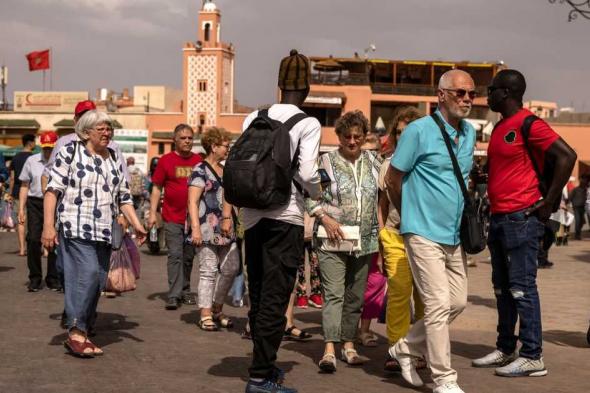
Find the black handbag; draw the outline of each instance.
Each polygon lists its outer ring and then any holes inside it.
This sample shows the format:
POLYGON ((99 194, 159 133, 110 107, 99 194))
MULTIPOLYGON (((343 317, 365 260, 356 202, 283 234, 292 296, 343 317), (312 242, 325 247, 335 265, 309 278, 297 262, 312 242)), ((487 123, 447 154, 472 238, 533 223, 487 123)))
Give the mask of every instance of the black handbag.
POLYGON ((450 138, 440 118, 435 113, 431 116, 438 126, 444 140, 451 159, 454 173, 461 189, 464 199, 464 208, 461 220, 460 233, 461 244, 465 252, 469 254, 476 254, 484 250, 486 246, 486 234, 485 221, 481 215, 473 199, 468 193, 465 182, 463 178, 455 155, 452 149, 450 138))

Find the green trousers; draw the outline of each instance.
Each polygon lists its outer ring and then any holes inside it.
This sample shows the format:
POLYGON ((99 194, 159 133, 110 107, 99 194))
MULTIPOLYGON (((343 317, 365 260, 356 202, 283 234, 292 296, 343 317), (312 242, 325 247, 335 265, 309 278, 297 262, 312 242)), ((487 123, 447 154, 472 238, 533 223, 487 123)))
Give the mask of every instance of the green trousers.
POLYGON ((322 310, 322 323, 325 342, 351 342, 355 341, 363 304, 368 272, 372 254, 357 257, 352 254, 329 252, 318 250, 321 280, 324 297, 324 302, 322 310))

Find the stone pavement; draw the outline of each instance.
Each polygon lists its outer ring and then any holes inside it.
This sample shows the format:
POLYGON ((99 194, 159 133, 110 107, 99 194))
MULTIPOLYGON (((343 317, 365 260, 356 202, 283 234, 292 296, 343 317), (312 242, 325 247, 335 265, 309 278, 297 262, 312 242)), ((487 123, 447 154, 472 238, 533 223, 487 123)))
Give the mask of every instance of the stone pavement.
MULTIPOLYGON (((62 343, 66 336, 59 326, 59 317, 63 307, 63 295, 46 290, 36 293, 26 292, 27 271, 25 258, 17 256, 15 233, 0 233, 0 393, 50 393, 109 392, 154 393, 243 392, 252 344, 238 335, 246 322, 246 310, 227 306, 226 312, 238 321, 234 330, 210 333, 199 330, 195 324, 199 316, 195 306, 184 306, 175 312, 163 309, 166 287, 165 256, 143 255, 142 277, 137 290, 114 299, 101 298, 95 342, 105 349, 105 357, 86 360, 76 359, 64 354, 62 343)), ((590 352, 585 337, 590 315, 590 239, 552 250, 551 257, 557 264, 553 269, 539 271, 545 344, 545 361, 550 373, 547 377, 506 379, 493 376, 492 370, 470 368, 470 359, 484 354, 493 349, 495 340, 495 302, 490 282, 490 266, 485 254, 477 256, 478 266, 470 269, 469 303, 466 310, 451 326, 453 365, 459 371, 460 384, 467 393, 506 392, 530 393, 553 392, 588 392, 590 388, 589 374, 590 352)), ((361 368, 346 367, 341 361, 335 375, 319 375, 316 364, 322 352, 320 311, 309 309, 296 312, 297 326, 308 328, 315 338, 307 343, 284 342, 279 353, 279 366, 286 370, 288 384, 295 386, 303 393, 322 392, 412 392, 396 374, 386 375, 382 369, 386 345, 383 325, 373 325, 380 338, 380 347, 372 349, 359 349, 372 360, 361 368)), ((416 390, 430 393, 430 387, 416 390)), ((196 268, 192 288, 196 288, 196 268)))

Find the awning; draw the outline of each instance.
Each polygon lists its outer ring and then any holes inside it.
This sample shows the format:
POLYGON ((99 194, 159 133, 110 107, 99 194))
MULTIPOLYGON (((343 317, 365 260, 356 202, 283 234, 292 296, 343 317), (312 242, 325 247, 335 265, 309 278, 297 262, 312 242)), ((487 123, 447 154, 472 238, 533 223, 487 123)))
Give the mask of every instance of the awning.
POLYGON ((26 129, 37 130, 40 128, 40 124, 36 120, 32 119, 0 119, 0 129, 26 129))
POLYGON ((345 94, 338 92, 310 92, 306 99, 304 103, 305 106, 330 107, 336 107, 341 108, 344 104, 346 98, 345 94))

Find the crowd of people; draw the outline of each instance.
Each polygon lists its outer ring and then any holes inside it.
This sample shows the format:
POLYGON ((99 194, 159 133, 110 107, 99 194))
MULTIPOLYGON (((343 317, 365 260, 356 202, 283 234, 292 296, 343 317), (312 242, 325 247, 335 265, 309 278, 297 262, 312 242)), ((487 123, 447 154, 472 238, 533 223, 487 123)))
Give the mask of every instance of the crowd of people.
MULTIPOLYGON (((211 127, 200 136, 204 154, 192 152, 195 134, 188 124, 178 124, 173 133, 174 150, 160 158, 150 178, 150 188, 143 187, 133 161, 124 161, 120 150, 113 140, 113 121, 87 100, 76 106, 75 133, 58 139, 53 131, 40 135, 41 153, 32 155, 36 137, 23 136, 24 151, 13 163, 12 197, 17 201, 18 223, 28 228, 26 240, 19 241, 19 253, 28 257, 30 292, 42 288, 41 244, 49 253, 45 285, 65 293, 64 322, 69 334, 64 344, 70 353, 80 357, 102 356, 102 350, 90 341, 100 293, 104 290, 111 252, 117 242, 116 225, 130 226, 138 243, 142 244, 161 211, 167 246, 168 294, 164 309, 175 310, 182 305, 196 305, 200 311, 199 328, 208 333, 233 326, 232 318, 222 311, 230 289, 240 294, 246 276, 249 301, 248 326, 244 336, 252 339, 253 351, 246 393, 293 393, 298 390, 284 386, 285 373, 275 365, 282 339, 308 339, 311 335, 293 324, 293 306, 321 308, 324 348, 318 355, 318 368, 325 373, 336 373, 339 361, 355 366, 367 362, 357 347, 378 345, 370 324, 376 319, 385 322, 389 349, 384 352, 385 370, 398 371, 406 382, 416 387, 424 385, 417 368, 429 368, 436 393, 461 393, 457 372, 451 365, 450 325, 467 306, 467 256, 461 244, 465 201, 460 182, 489 202, 491 212, 488 241, 492 267, 492 283, 497 302, 498 334, 495 351, 472 361, 473 367, 493 367, 499 376, 546 376, 542 353, 541 308, 535 279, 547 224, 562 200, 562 192, 576 160, 576 153, 542 120, 534 117, 521 103, 527 86, 523 75, 515 70, 500 70, 488 88, 488 106, 503 117, 492 132, 486 167, 474 167, 475 131, 467 119, 477 94, 473 80, 466 71, 452 70, 443 74, 438 83, 438 109, 428 116, 409 106, 398 110, 379 151, 364 149, 370 127, 367 117, 359 110, 344 113, 335 124, 339 148, 320 156, 321 124, 300 109, 310 90, 310 61, 294 49, 279 65, 280 102, 250 114, 244 121, 242 137, 231 147, 231 137, 223 128, 211 127), (278 160, 255 180, 247 177, 256 160, 278 160), (269 185, 253 197, 235 185, 245 180, 269 185), (195 255, 200 278, 194 299, 190 282, 195 255), (135 211, 149 199, 146 229, 135 211), (548 161, 552 162, 552 176, 545 180, 539 170, 548 161), (255 149, 266 148, 273 153, 266 158, 257 156, 255 149), (272 130, 270 139, 259 139, 266 127, 272 130), (306 284, 305 261, 309 264, 310 286, 306 284)), ((576 219, 575 236, 579 239, 585 214, 588 181, 585 177, 570 194, 576 219)))

